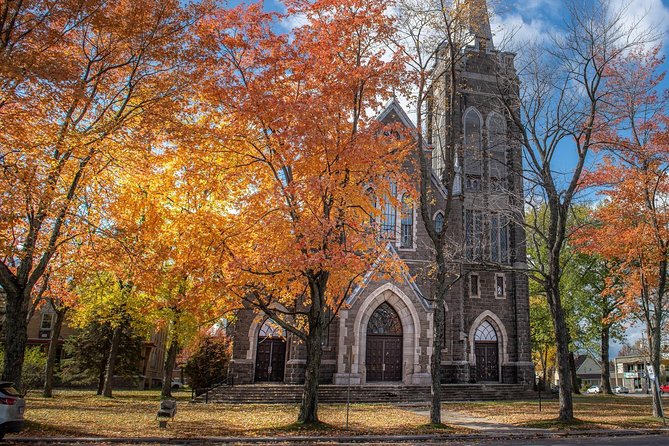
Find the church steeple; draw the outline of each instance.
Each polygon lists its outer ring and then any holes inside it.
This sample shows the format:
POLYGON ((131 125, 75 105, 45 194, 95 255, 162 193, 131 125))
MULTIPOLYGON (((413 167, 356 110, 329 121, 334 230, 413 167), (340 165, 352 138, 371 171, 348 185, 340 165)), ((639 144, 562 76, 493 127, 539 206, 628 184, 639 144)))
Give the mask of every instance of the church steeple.
POLYGON ((469 29, 474 36, 479 47, 480 48, 493 48, 493 44, 489 13, 486 0, 463 0, 462 5, 469 29))

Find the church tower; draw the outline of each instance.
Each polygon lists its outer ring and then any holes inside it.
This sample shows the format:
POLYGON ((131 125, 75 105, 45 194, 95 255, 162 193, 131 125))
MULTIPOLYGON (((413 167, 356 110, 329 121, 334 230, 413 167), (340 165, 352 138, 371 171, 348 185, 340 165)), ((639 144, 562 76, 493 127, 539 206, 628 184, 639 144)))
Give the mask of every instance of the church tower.
MULTIPOLYGON (((495 49, 486 0, 463 0, 461 6, 464 19, 464 39, 457 52, 454 104, 449 103, 451 83, 448 53, 444 47, 433 72, 432 97, 428 107, 428 140, 433 148, 432 165, 435 176, 442 179, 446 156, 455 156, 456 173, 453 189, 458 198, 454 201, 452 215, 460 216, 453 221, 454 239, 459 241, 459 259, 463 280, 448 296, 446 320, 446 349, 442 354, 443 374, 448 382, 490 382, 531 383, 534 375, 531 359, 529 323, 529 292, 527 276, 522 272, 526 267, 525 233, 522 225, 523 211, 522 152, 514 137, 513 125, 505 109, 500 85, 517 85, 518 80, 514 66, 514 54, 495 49), (452 116, 457 147, 448 147, 446 116, 452 116)), ((450 187, 450 181, 446 178, 444 187, 450 187)))

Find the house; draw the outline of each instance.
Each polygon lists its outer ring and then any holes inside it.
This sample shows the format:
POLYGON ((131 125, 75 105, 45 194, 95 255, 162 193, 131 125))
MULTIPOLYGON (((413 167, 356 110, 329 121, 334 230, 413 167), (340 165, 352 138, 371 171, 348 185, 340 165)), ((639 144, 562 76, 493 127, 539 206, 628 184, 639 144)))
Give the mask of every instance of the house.
MULTIPOLYGON (((445 383, 500 383, 533 385, 534 375, 530 346, 528 278, 522 271, 526 266, 523 226, 516 219, 523 214, 522 203, 514 198, 522 193, 522 149, 513 142, 510 121, 499 101, 497 78, 499 70, 514 73, 514 55, 494 49, 488 14, 481 14, 471 27, 475 42, 465 51, 458 73, 462 84, 455 110, 459 123, 458 159, 464 161, 458 167, 450 235, 461 242, 462 249, 455 261, 462 265, 462 280, 457 281, 446 297, 445 344, 441 352, 442 374, 445 383)), ((330 326, 324 343, 320 379, 322 383, 364 385, 387 382, 402 385, 426 385, 430 383, 430 364, 433 353, 433 284, 429 274, 434 250, 417 208, 398 190, 396 196, 399 207, 388 206, 382 211, 381 232, 388 246, 388 254, 406 263, 408 274, 391 280, 368 273, 363 284, 350 295, 330 326)), ((239 311, 230 327, 233 348, 228 377, 235 385, 265 382, 300 383, 304 381, 306 357, 304 345, 260 312, 248 307, 239 311)), ((426 138, 429 144, 432 170, 431 194, 438 204, 445 203, 443 147, 441 143, 446 131, 439 116, 447 106, 444 79, 437 77, 433 79, 426 138)), ((397 101, 393 99, 377 118, 384 123, 398 123, 410 129, 414 128, 412 122, 397 101)), ((443 226, 444 216, 436 211, 429 225, 443 226)), ((417 179, 419 173, 407 162, 407 173, 417 179)))

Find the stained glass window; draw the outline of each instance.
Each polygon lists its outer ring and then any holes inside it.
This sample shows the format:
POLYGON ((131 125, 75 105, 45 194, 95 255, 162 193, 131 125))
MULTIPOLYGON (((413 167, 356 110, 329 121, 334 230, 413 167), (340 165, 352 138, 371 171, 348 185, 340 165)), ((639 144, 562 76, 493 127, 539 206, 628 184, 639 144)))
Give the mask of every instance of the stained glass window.
POLYGON ((266 338, 285 338, 286 334, 285 330, 277 323, 271 319, 267 319, 260 329, 259 334, 259 338, 263 339, 266 338))
POLYGON ((405 194, 402 198, 401 228, 401 247, 406 248, 413 248, 413 207, 409 195, 405 194))
POLYGON ((389 191, 392 198, 386 197, 383 208, 383 212, 381 224, 381 238, 394 240, 396 236, 396 226, 397 212, 395 206, 391 200, 397 196, 397 186, 395 182, 391 181, 389 191))
POLYGON ((465 210, 465 255, 468 260, 482 260, 483 246, 482 247, 483 237, 483 215, 482 211, 474 210, 465 210))
POLYGON ((480 187, 480 179, 482 172, 482 124, 480 116, 473 108, 466 113, 464 120, 464 147, 466 186, 469 190, 478 190, 480 187))
POLYGON ((440 234, 443 228, 444 222, 444 216, 442 213, 438 213, 435 218, 435 231, 439 234, 440 234))
POLYGON ((367 333, 372 334, 398 335, 402 335, 402 327, 401 322, 397 313, 388 303, 384 302, 375 310, 370 319, 368 324, 367 333))
POLYGON ((509 220, 505 215, 496 213, 491 213, 490 228, 490 237, 491 249, 490 253, 491 257, 491 261, 505 264, 509 262, 509 251, 508 247, 509 227, 509 220))
POLYGON ((488 119, 488 135, 490 158, 490 173, 491 177, 500 179, 506 177, 506 123, 504 117, 496 113, 492 113, 488 119))
POLYGON ((476 330, 475 337, 475 341, 497 341, 497 335, 495 330, 491 324, 487 321, 482 322, 476 330))

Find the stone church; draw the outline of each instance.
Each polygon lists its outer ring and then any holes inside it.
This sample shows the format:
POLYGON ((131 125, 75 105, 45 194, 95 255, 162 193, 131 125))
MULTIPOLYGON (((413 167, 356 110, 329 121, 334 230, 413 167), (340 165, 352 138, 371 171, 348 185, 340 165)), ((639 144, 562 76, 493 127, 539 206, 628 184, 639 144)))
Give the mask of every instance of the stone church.
MULTIPOLYGON (((523 229, 513 217, 522 216, 522 182, 521 177, 522 159, 520 146, 512 143, 510 124, 496 94, 499 69, 514 73, 512 54, 495 50, 487 14, 482 14, 472 28, 473 42, 464 52, 459 68, 460 83, 456 113, 461 124, 459 130, 462 146, 459 150, 457 176, 451 222, 447 229, 451 238, 461 241, 459 279, 446 297, 444 348, 441 352, 444 383, 485 383, 532 384, 534 377, 530 345, 528 279, 522 271, 526 266, 523 229)), ((363 385, 386 382, 401 385, 429 385, 433 337, 433 307, 429 300, 431 285, 427 272, 431 264, 433 246, 427 234, 418 207, 396 190, 399 206, 386 205, 380 228, 391 255, 397 256, 406 264, 408 272, 404 278, 389 281, 370 276, 350 296, 330 326, 324 343, 320 383, 363 385)), ((233 341, 233 353, 228 377, 235 385, 265 382, 301 383, 304 379, 305 348, 261 313, 246 309, 240 311, 230 329, 233 341)), ((432 86, 432 97, 428 113, 428 130, 424 136, 431 151, 432 178, 431 191, 437 209, 443 206, 446 195, 440 180, 444 166, 441 150, 444 130, 439 115, 447 105, 442 79, 434 78, 432 86)), ((399 123, 411 129, 414 125, 397 101, 392 101, 377 118, 385 123, 399 123)), ((431 223, 438 227, 444 223, 443 214, 436 212, 431 223)))

